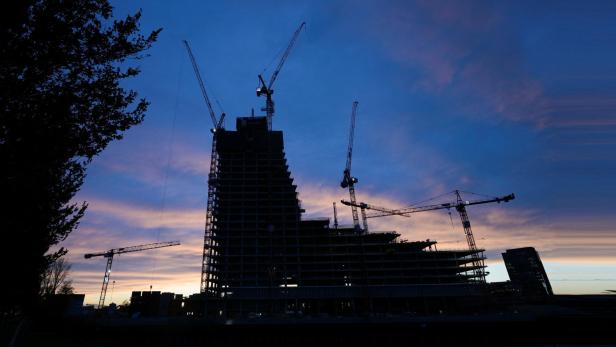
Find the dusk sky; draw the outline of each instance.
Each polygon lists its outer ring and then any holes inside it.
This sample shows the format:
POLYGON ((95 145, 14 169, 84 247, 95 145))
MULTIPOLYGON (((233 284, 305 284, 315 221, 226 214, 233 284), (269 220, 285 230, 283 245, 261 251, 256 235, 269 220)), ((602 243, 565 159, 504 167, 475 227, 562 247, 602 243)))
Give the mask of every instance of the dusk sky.
MULTIPOLYGON (((84 186, 75 201, 88 201, 89 208, 79 227, 61 246, 68 248, 75 288, 90 303, 97 302, 106 261, 102 258, 83 259, 83 253, 153 242, 179 240, 182 246, 116 256, 107 301, 123 302, 133 290, 159 290, 187 294, 198 293, 212 125, 181 39, 189 40, 210 93, 227 113, 226 129, 235 130, 235 117, 262 113, 263 100, 255 96, 258 73, 270 75, 296 27, 304 20, 307 24, 274 86, 276 109, 272 128, 284 131, 286 155, 306 213, 304 218, 332 216, 332 202, 348 198, 348 191, 339 188, 345 161, 351 103, 359 100, 353 164, 358 200, 388 207, 401 207, 457 189, 493 196, 515 193, 517 198, 509 203, 468 207, 478 246, 487 250, 489 281, 508 280, 500 253, 509 248, 532 246, 539 251, 556 294, 597 293, 616 288, 616 217, 613 212, 616 193, 616 2, 517 1, 499 3, 475 1, 196 1, 192 2, 115 1, 117 18, 142 8, 142 31, 164 28, 146 59, 138 62, 143 73, 125 84, 152 102, 143 123, 127 131, 123 140, 112 143, 90 166, 84 186)), ((454 210, 452 223, 446 210, 418 214, 410 218, 392 217, 369 220, 371 230, 396 230, 407 240, 436 239, 440 249, 466 248, 463 230, 454 210)), ((350 210, 340 207, 341 224, 351 224, 350 210)))

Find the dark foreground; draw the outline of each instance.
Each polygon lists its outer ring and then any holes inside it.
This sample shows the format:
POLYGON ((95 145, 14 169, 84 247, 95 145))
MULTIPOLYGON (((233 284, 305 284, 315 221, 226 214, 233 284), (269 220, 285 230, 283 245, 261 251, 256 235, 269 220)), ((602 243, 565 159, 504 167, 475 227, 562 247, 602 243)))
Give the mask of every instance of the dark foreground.
POLYGON ((432 346, 458 346, 462 345, 485 346, 580 346, 593 345, 616 346, 616 320, 614 316, 565 316, 537 318, 530 315, 517 314, 513 315, 490 315, 447 317, 438 316, 426 317, 335 318, 267 319, 247 320, 240 322, 209 322, 198 319, 180 318, 144 318, 140 319, 116 318, 45 320, 28 323, 17 342, 18 346, 266 346, 432 346))

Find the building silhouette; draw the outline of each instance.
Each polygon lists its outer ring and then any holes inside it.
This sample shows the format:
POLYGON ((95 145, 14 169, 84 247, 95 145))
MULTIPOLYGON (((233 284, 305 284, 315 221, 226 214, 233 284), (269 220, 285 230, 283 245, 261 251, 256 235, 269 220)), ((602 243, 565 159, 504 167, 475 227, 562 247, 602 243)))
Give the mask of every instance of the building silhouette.
POLYGON ((533 247, 523 247, 525 248, 510 249, 502 254, 509 277, 514 288, 520 292, 523 296, 531 298, 536 297, 542 297, 554 295, 549 280, 538 253, 533 247))
POLYGON ((154 291, 133 291, 131 295, 129 310, 131 316, 137 313, 142 316, 173 316, 183 314, 182 305, 183 299, 183 295, 166 292, 154 291))
POLYGON ((203 292, 190 300, 205 315, 243 316, 251 314, 361 314, 399 310, 413 312, 458 307, 459 300, 482 296, 484 284, 473 271, 472 255, 483 251, 457 250, 436 250, 436 241, 430 240, 411 242, 400 239, 400 234, 393 231, 359 233, 353 228, 331 228, 328 218, 306 220, 301 218, 303 211, 285 156, 282 131, 268 131, 266 117, 245 117, 236 119, 236 131, 218 130, 215 136, 217 157, 215 175, 210 175, 209 184, 215 184, 212 213, 212 226, 206 235, 205 284, 203 292))

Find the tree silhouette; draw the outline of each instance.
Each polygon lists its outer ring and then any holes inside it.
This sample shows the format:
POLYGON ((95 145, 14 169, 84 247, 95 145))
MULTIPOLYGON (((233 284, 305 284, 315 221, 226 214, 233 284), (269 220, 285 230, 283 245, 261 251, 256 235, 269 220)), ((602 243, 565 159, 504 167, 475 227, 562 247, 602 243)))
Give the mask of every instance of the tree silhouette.
POLYGON ((42 275, 49 264, 65 253, 64 249, 46 257, 50 247, 64 240, 77 226, 87 207, 87 203, 76 203, 71 200, 84 181, 87 165, 110 141, 122 138, 122 132, 142 121, 148 104, 144 99, 138 100, 136 91, 122 88, 121 81, 139 74, 139 69, 134 64, 153 43, 161 29, 155 30, 146 35, 141 34, 139 26, 140 12, 120 20, 113 20, 111 5, 107 1, 87 0, 18 0, 4 5, 0 15, 0 164, 0 190, 2 194, 0 210, 0 229, 3 239, 4 259, 12 260, 11 266, 5 266, 0 295, 0 311, 30 310, 37 301, 42 275))
POLYGON ((64 258, 59 258, 54 261, 45 271, 42 278, 40 292, 42 296, 46 296, 54 294, 72 294, 73 290, 72 284, 72 280, 68 278, 70 272, 71 266, 64 258))

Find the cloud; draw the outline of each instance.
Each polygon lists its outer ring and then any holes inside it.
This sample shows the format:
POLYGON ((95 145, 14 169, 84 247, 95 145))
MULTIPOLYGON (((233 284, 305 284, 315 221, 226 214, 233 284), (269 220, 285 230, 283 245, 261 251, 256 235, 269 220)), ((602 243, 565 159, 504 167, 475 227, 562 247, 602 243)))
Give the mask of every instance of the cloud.
MULTIPOLYGON (((614 221, 606 220, 586 221, 578 216, 560 217, 557 222, 553 222, 537 210, 524 209, 516 206, 516 201, 505 204, 495 204, 469 207, 468 211, 478 247, 486 249, 489 257, 500 260, 500 253, 509 248, 532 246, 539 250, 546 259, 569 259, 573 261, 583 259, 616 261, 616 239, 610 226, 614 221)), ((427 239, 438 240, 439 249, 458 249, 467 247, 458 213, 454 211, 441 210, 414 214, 411 218, 395 216, 368 219, 370 231, 396 231, 410 241, 427 239)), ((307 217, 328 216, 333 220, 332 201, 348 200, 348 193, 341 188, 317 184, 304 184, 299 188, 303 206, 307 211, 307 217)), ((358 200, 375 205, 393 208, 408 206, 410 202, 404 202, 390 196, 363 191, 360 187, 357 191, 358 200)), ((341 224, 352 224, 350 209, 338 203, 338 216, 341 224)))
MULTIPOLYGON (((89 198, 90 208, 78 231, 69 237, 64 246, 70 250, 69 260, 73 265, 73 277, 77 291, 86 293, 86 302, 97 303, 105 263, 101 258, 83 259, 83 253, 140 244, 177 239, 181 240, 181 246, 122 255, 115 260, 112 281, 116 281, 113 297, 115 302, 121 302, 128 298, 132 290, 148 290, 151 284, 155 290, 169 291, 188 295, 199 291, 205 210, 199 209, 187 209, 179 207, 169 207, 162 215, 160 210, 147 206, 116 200, 89 198)), ((612 230, 605 230, 602 223, 571 223, 567 220, 551 224, 541 220, 538 211, 520 209, 512 202, 508 204, 468 208, 478 246, 486 249, 491 264, 500 264, 500 252, 510 248, 532 246, 537 248, 546 262, 555 261, 577 263, 615 262, 616 239, 612 230)), ((384 231, 396 231, 409 241, 430 239, 437 240, 439 249, 467 249, 458 214, 454 211, 437 211, 415 214, 411 218, 389 217, 368 219, 371 232, 384 231)), ((347 191, 337 187, 313 182, 305 182, 299 189, 303 208, 307 210, 304 219, 332 216, 332 202, 348 198, 347 191)), ((376 194, 358 189, 358 199, 374 204, 394 208, 409 204, 384 194, 376 194)), ((349 208, 338 203, 338 217, 341 225, 352 225, 349 208)))
MULTIPOLYGON (((120 304, 130 298, 132 291, 148 291, 152 284, 152 290, 156 291, 180 293, 186 295, 197 293, 199 290, 200 267, 195 267, 186 271, 169 271, 163 274, 159 271, 153 272, 141 269, 136 269, 136 271, 127 271, 126 266, 132 261, 127 257, 116 260, 113 268, 111 279, 112 283, 109 285, 106 298, 106 304, 113 302, 120 304)), ((94 304, 98 303, 101 288, 104 269, 104 265, 102 261, 100 263, 100 271, 83 271, 79 270, 71 272, 71 277, 75 279, 74 283, 79 293, 86 294, 85 302, 89 304, 94 304)))
POLYGON ((616 130, 616 98, 616 94, 612 93, 600 92, 579 91, 575 92, 564 93, 546 98, 542 108, 537 111, 539 116, 543 121, 538 125, 543 128, 580 129, 578 130, 593 128, 608 130, 613 137, 616 130))
MULTIPOLYGON (((204 209, 188 209, 180 207, 167 207, 164 211, 150 206, 127 202, 119 200, 88 197, 89 207, 86 216, 82 219, 80 227, 61 245, 69 250, 69 262, 73 264, 72 276, 77 291, 86 294, 86 303, 97 303, 104 269, 104 258, 83 259, 83 254, 115 248, 166 241, 179 240, 181 245, 172 247, 125 254, 114 257, 112 281, 116 281, 114 301, 121 302, 128 298, 132 290, 148 290, 151 284, 155 290, 171 291, 188 295, 197 292, 199 288, 205 217, 204 209)), ((108 295, 112 295, 110 286, 108 295)))
POLYGON ((209 152, 184 142, 175 142, 171 145, 153 138, 149 139, 113 148, 101 158, 94 163, 109 172, 122 174, 147 184, 155 186, 160 186, 165 182, 166 176, 170 174, 177 175, 181 174, 201 177, 205 177, 209 174, 210 156, 209 152))
POLYGON ((163 210, 146 206, 139 206, 115 200, 109 200, 93 198, 86 198, 89 205, 88 212, 94 219, 99 216, 103 216, 109 219, 122 221, 124 224, 146 229, 156 229, 160 228, 175 229, 192 229, 202 227, 205 222, 205 211, 202 209, 192 209, 168 207, 163 210))
POLYGON ((364 29, 368 36, 376 39, 393 61, 403 66, 416 69, 419 74, 413 87, 439 94, 448 92, 452 95, 463 96, 460 106, 466 107, 468 112, 478 111, 468 105, 474 101, 489 105, 491 110, 509 119, 522 120, 529 116, 528 109, 542 98, 542 85, 526 71, 520 40, 510 29, 501 9, 491 4, 482 2, 436 1, 393 2, 383 6, 371 7, 371 11, 365 14, 364 29))
MULTIPOLYGON (((591 126, 614 125, 616 102, 613 93, 579 90, 565 95, 547 88, 531 69, 532 65, 523 43, 524 34, 507 14, 508 6, 485 2, 444 1, 403 1, 367 6, 360 13, 363 33, 383 49, 384 54, 400 66, 411 70, 410 75, 416 74, 411 90, 432 93, 455 104, 455 109, 474 119, 495 115, 506 120, 529 122, 541 129, 554 126, 591 126)), ((578 85, 580 81, 573 81, 574 85, 578 85)))
MULTIPOLYGON (((487 115, 511 121, 532 123, 540 130, 606 129, 614 125, 615 98, 608 93, 588 92, 560 93, 549 90, 530 70, 521 39, 500 4, 493 3, 454 1, 399 1, 358 6, 355 2, 349 4, 364 15, 339 18, 335 21, 352 20, 353 35, 365 37, 380 48, 378 52, 396 65, 395 69, 378 69, 377 73, 395 71, 397 76, 409 75, 414 81, 405 91, 432 95, 443 105, 467 116, 487 115)), ((209 168, 208 135, 205 144, 191 145, 190 130, 167 142, 168 128, 147 129, 147 121, 140 137, 133 133, 122 141, 112 144, 93 164, 105 177, 130 179, 83 194, 90 207, 79 228, 67 241, 78 291, 87 292, 89 302, 97 302, 104 266, 103 258, 84 260, 83 253, 131 245, 178 239, 182 246, 122 256, 115 261, 112 280, 116 280, 115 297, 127 297, 131 290, 161 289, 188 294, 198 291, 205 215, 205 182, 209 168), (118 188, 133 194, 133 185, 154 195, 152 187, 161 187, 169 178, 178 178, 173 184, 183 182, 159 209, 150 202, 159 197, 111 194, 118 188)), ((490 263, 500 263, 500 251, 511 247, 535 246, 546 260, 575 263, 605 261, 614 263, 616 244, 609 215, 591 226, 576 216, 560 216, 556 221, 548 219, 543 211, 520 208, 515 201, 509 204, 477 207, 469 210, 478 246, 486 248, 490 263)), ((371 129, 382 155, 398 156, 397 164, 384 170, 380 165, 365 165, 375 171, 364 175, 381 180, 371 185, 362 180, 357 193, 358 200, 389 207, 398 207, 410 204, 400 196, 433 196, 447 191, 458 179, 467 186, 475 177, 463 165, 474 166, 472 162, 456 165, 425 143, 441 137, 460 142, 467 134, 454 134, 448 130, 411 140, 413 127, 394 121, 382 121, 378 128, 371 129)), ((410 218, 392 217, 368 220, 372 231, 399 231, 408 240, 436 239, 440 250, 467 248, 457 212, 437 211, 414 215, 410 218)), ((306 179, 298 187, 307 218, 332 216, 332 203, 348 198, 348 192, 336 186, 306 179)), ((394 118, 435 117, 419 107, 394 118)), ((340 224, 351 224, 350 209, 338 203, 340 224)), ((614 143, 604 139, 594 139, 601 143, 614 143)), ((571 151, 562 151, 563 155, 571 158, 571 151)), ((206 138, 198 131, 199 137, 194 143, 206 138)), ((389 112, 392 108, 384 106, 380 111, 389 112)))

